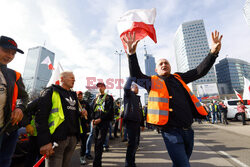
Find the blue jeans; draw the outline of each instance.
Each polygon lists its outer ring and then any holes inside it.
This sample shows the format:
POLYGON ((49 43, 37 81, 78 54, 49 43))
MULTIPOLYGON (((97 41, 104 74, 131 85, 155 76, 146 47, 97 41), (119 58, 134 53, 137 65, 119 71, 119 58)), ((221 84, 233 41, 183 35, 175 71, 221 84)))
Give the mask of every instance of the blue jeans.
POLYGON ((162 131, 162 136, 163 138, 170 157, 173 163, 173 167, 190 167, 189 159, 190 159, 192 152, 194 144, 194 131, 190 128, 186 130, 185 130, 181 128, 172 128, 165 131, 162 131))
POLYGON ((90 155, 91 151, 91 147, 93 135, 93 127, 91 122, 90 124, 90 131, 86 144, 86 155, 90 155))
POLYGON ((217 123, 217 112, 212 112, 212 124, 217 123))
POLYGON ((16 131, 13 132, 8 135, 4 134, 2 136, 2 142, 0 143, 1 147, 0 152, 0 161, 1 167, 9 167, 11 164, 12 157, 15 150, 18 137, 18 132, 16 131))

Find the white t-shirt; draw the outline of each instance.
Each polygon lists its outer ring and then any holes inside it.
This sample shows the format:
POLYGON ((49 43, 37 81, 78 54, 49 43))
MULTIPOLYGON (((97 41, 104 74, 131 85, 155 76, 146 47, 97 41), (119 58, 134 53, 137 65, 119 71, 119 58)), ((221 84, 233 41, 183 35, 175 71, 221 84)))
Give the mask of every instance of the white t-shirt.
POLYGON ((1 70, 0 71, 0 127, 3 127, 4 123, 4 109, 6 101, 7 95, 7 86, 6 81, 1 70))

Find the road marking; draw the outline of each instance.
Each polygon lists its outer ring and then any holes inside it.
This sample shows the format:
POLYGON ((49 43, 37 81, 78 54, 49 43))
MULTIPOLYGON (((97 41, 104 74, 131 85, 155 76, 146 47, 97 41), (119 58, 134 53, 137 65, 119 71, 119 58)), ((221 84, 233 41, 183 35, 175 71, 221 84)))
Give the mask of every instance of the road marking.
POLYGON ((229 158, 233 161, 240 165, 242 167, 250 167, 247 165, 235 158, 223 151, 220 151, 218 152, 228 157, 229 158))

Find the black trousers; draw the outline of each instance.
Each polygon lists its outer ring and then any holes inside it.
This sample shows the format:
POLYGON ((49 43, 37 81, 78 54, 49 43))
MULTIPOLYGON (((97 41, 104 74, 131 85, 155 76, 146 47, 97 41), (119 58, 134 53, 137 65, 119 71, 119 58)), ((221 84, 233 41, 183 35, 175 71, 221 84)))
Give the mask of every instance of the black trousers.
POLYGON ((227 112, 222 112, 222 123, 224 124, 228 124, 227 117, 227 112))
MULTIPOLYGON (((37 136, 30 136, 29 139, 28 153, 27 153, 25 161, 25 167, 33 167, 34 163, 35 165, 36 163, 42 156, 40 153, 40 149, 38 145, 37 144, 37 136)), ((45 165, 44 161, 40 166, 40 167, 44 167, 45 165)))
POLYGON ((128 136, 128 144, 127 148, 126 157, 125 166, 128 167, 135 167, 135 156, 138 145, 139 147, 140 130, 140 123, 133 122, 127 121, 125 124, 127 130, 128 136))
POLYGON ((95 125, 94 126, 94 133, 95 149, 95 155, 93 163, 93 167, 101 167, 102 161, 101 163, 103 150, 103 145, 105 142, 107 134, 110 124, 109 120, 104 122, 99 123, 101 124, 95 125))
POLYGON ((246 123, 245 116, 246 118, 245 112, 240 113, 242 114, 242 124, 245 125, 246 123))
POLYGON ((84 132, 80 134, 81 143, 81 147, 80 156, 85 156, 86 150, 87 135, 87 126, 82 126, 83 131, 84 132))

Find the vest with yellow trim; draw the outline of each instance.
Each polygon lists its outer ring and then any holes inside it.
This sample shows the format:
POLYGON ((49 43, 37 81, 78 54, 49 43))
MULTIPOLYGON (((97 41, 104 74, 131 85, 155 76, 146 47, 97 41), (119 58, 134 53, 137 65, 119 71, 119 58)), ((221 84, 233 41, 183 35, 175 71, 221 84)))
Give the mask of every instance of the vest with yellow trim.
MULTIPOLYGON (((147 122, 151 124, 160 125, 164 125, 168 123, 169 116, 169 112, 170 112, 174 111, 169 107, 169 101, 172 97, 173 96, 169 96, 169 93, 164 80, 155 75, 151 77, 151 89, 149 93, 148 102, 147 122)), ((190 89, 178 74, 174 74, 174 76, 182 85, 185 88, 189 95, 195 107, 199 114, 204 116, 208 114, 207 113, 206 111, 199 101, 197 97, 192 93, 190 89)))
MULTIPOLYGON (((54 91, 53 90, 52 99, 52 107, 49 117, 48 122, 49 126, 50 134, 53 134, 58 126, 65 120, 65 118, 62 105, 60 96, 58 92, 54 91)), ((80 118, 79 117, 80 133, 83 133, 82 127, 80 122, 80 118)))

